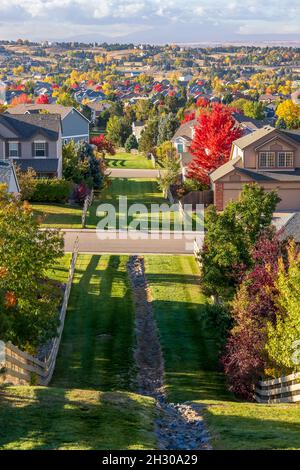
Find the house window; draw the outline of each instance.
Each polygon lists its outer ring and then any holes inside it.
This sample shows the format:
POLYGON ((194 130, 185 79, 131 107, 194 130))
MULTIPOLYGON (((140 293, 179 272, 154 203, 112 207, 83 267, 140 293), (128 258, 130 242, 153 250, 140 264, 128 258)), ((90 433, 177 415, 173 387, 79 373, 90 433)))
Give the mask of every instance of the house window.
POLYGON ((45 157, 46 155, 46 143, 44 142, 35 142, 34 145, 35 152, 34 153, 35 157, 45 157))
POLYGON ((275 167, 275 152, 264 151, 259 153, 259 167, 262 168, 268 168, 275 167))
POLYGON ((289 168, 293 167, 294 163, 294 156, 293 152, 286 151, 284 152, 279 152, 278 155, 278 167, 283 168, 289 168))
POLYGON ((14 158, 20 157, 19 156, 19 144, 16 142, 9 142, 8 147, 8 151, 9 157, 14 158))
POLYGON ((183 145, 184 144, 181 143, 177 144, 177 149, 178 153, 183 153, 184 149, 183 145))

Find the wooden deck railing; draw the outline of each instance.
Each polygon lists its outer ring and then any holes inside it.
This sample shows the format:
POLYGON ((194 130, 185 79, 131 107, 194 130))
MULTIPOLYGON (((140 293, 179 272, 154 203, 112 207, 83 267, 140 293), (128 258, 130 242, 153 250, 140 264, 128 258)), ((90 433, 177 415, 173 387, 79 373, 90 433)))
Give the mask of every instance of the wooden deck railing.
POLYGON ((3 357, 4 361, 0 375, 0 383, 12 383, 17 385, 26 384, 49 385, 55 368, 56 360, 60 344, 63 331, 68 302, 71 290, 78 253, 78 237, 75 242, 69 269, 69 273, 59 317, 60 323, 57 336, 53 340, 51 350, 44 362, 31 355, 21 350, 9 342, 3 344, 5 349, 3 357))
POLYGON ((265 380, 259 382, 256 388, 256 401, 260 403, 293 403, 300 402, 300 371, 289 375, 278 378, 265 380))

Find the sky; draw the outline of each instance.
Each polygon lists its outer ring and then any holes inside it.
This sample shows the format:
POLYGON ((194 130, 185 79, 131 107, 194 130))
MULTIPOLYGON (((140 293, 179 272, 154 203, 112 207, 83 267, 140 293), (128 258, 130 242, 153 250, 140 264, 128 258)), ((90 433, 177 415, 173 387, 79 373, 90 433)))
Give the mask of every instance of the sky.
POLYGON ((0 39, 11 39, 26 38, 31 40, 74 41, 123 42, 176 43, 271 41, 300 41, 300 0, 148 0, 0 0, 0 39))

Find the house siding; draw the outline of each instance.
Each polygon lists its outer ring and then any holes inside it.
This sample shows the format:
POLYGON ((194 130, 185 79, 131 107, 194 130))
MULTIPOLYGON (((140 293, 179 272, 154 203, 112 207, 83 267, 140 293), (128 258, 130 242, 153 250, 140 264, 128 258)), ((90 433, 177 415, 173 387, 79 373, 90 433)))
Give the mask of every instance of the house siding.
POLYGON ((75 141, 84 140, 88 141, 89 135, 89 122, 75 110, 72 110, 62 121, 62 133, 63 139, 71 140, 73 138, 75 141))

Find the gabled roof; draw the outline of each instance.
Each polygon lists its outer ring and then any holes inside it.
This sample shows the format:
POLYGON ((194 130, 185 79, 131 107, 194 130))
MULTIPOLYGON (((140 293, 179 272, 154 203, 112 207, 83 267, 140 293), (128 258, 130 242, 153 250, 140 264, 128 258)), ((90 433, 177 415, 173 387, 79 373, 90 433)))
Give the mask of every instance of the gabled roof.
POLYGON ((12 131, 16 136, 22 140, 28 140, 38 133, 42 133, 51 140, 58 140, 60 128, 61 128, 61 119, 59 114, 31 114, 9 115, 11 114, 0 114, 0 123, 12 131))
POLYGON ((232 159, 230 160, 215 170, 211 172, 209 176, 210 176, 212 182, 214 182, 236 169, 236 165, 241 159, 241 157, 236 157, 238 158, 232 159))
POLYGON ((243 149, 256 142, 262 138, 267 136, 276 130, 273 127, 269 126, 264 126, 264 127, 244 136, 241 137, 233 142, 234 144, 235 145, 241 149, 243 149))
POLYGON ((7 109, 6 113, 13 114, 23 114, 27 113, 32 114, 38 114, 39 110, 43 110, 47 111, 51 114, 59 114, 62 120, 72 112, 74 111, 81 115, 85 120, 90 121, 86 117, 72 106, 66 106, 55 104, 21 104, 7 109))
POLYGON ((171 140, 174 141, 176 138, 181 137, 192 140, 192 133, 193 127, 197 124, 197 120, 195 119, 182 124, 179 128, 178 128, 173 137, 171 140))

